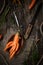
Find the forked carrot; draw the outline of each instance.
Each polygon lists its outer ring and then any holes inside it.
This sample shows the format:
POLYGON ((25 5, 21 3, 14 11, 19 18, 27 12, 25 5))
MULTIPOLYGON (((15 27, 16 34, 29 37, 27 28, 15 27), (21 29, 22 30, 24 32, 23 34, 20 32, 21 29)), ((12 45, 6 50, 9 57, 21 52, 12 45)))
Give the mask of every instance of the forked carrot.
POLYGON ((4 51, 5 51, 9 48, 11 49, 9 50, 10 54, 8 55, 10 55, 10 59, 14 56, 17 51, 19 47, 19 42, 20 36, 19 38, 19 33, 17 32, 14 37, 13 41, 8 42, 8 43, 5 48, 4 51), (10 47, 11 47, 12 48, 10 48, 10 47))

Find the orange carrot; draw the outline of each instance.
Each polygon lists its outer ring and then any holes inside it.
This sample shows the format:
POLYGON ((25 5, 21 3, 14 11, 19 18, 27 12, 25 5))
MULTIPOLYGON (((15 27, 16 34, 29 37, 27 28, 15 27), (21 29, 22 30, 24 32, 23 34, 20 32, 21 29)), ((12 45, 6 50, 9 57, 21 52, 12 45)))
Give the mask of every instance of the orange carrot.
POLYGON ((14 38, 14 43, 18 43, 20 38, 19 35, 19 33, 17 32, 14 38))
POLYGON ((14 37, 13 41, 8 42, 8 43, 5 48, 4 51, 5 51, 9 48, 11 47, 10 51, 9 49, 10 55, 10 59, 14 56, 17 51, 19 47, 19 42, 20 36, 19 38, 19 33, 17 32, 14 37))
POLYGON ((10 52, 11 53, 10 58, 11 60, 12 58, 15 54, 17 51, 19 47, 19 44, 17 44, 17 45, 13 52, 12 53, 10 52))
POLYGON ((37 0, 32 0, 32 1, 29 6, 29 9, 32 9, 36 1, 37 0))

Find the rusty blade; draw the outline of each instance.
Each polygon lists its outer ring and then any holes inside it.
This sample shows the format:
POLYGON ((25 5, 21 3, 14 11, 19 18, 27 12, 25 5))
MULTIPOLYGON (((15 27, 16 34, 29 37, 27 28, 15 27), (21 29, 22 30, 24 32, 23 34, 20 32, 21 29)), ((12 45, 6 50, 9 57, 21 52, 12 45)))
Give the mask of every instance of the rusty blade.
POLYGON ((32 28, 32 26, 33 25, 29 24, 25 34, 24 37, 26 39, 27 39, 29 35, 32 28))
POLYGON ((37 7, 37 9, 35 13, 31 22, 31 24, 30 22, 26 30, 24 37, 26 40, 28 38, 34 26, 35 22, 36 19, 38 15, 40 10, 41 10, 42 6, 42 3, 39 3, 37 7))

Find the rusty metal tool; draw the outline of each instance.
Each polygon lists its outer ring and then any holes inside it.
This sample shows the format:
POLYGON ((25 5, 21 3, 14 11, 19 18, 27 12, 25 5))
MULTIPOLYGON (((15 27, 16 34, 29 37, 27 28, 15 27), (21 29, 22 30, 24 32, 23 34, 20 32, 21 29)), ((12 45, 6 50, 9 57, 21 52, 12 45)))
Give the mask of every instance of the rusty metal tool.
POLYGON ((24 37, 26 40, 28 38, 28 34, 29 35, 32 28, 32 26, 33 25, 29 24, 27 29, 26 30, 24 37))
POLYGON ((28 38, 34 26, 36 18, 37 18, 39 12, 42 7, 42 3, 39 3, 37 7, 37 9, 35 13, 31 22, 31 24, 30 22, 26 30, 24 37, 26 40, 28 38))

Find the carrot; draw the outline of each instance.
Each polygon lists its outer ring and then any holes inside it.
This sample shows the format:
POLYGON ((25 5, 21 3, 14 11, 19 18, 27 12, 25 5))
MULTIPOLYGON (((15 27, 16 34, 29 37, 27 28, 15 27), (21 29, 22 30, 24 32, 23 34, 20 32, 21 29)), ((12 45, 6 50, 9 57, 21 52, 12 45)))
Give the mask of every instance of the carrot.
POLYGON ((4 47, 4 51, 5 51, 12 46, 12 41, 8 42, 10 43, 7 43, 5 49, 4 47))
POLYGON ((13 59, 12 58, 15 54, 19 47, 19 45, 18 43, 15 50, 14 48, 14 50, 11 54, 9 59, 13 59))
POLYGON ((14 37, 13 41, 8 42, 8 43, 5 48, 4 51, 5 51, 9 48, 11 47, 10 51, 9 49, 10 54, 8 55, 10 55, 10 59, 14 56, 17 51, 19 47, 19 42, 20 36, 19 38, 19 33, 17 32, 14 37))
POLYGON ((19 35, 18 31, 15 36, 13 41, 14 43, 18 43, 20 38, 19 35))
POLYGON ((37 0, 32 0, 32 1, 29 6, 29 9, 32 9, 36 1, 37 0))

